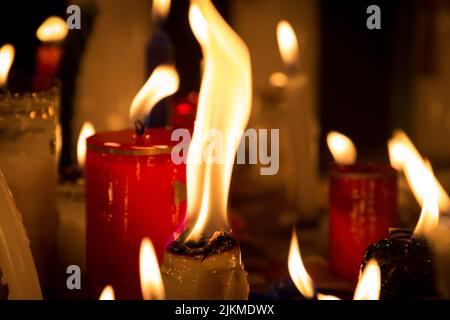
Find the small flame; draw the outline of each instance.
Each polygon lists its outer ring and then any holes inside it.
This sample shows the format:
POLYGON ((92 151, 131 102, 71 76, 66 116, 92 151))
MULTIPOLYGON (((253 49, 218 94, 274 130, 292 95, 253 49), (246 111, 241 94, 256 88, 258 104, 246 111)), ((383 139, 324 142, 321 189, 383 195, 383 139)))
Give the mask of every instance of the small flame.
POLYGON ((240 142, 240 138, 247 124, 251 111, 252 89, 251 64, 249 51, 244 43, 219 14, 210 0, 192 0, 188 19, 192 29, 203 50, 205 65, 204 74, 200 92, 197 116, 193 135, 188 154, 187 170, 188 216, 189 221, 195 224, 191 228, 191 232, 186 239, 193 240, 200 238, 204 234, 212 234, 216 231, 228 231, 227 206, 231 176, 236 152, 240 142), (209 147, 210 142, 204 137, 213 130, 221 133, 223 137, 219 146, 215 148, 209 147), (202 161, 206 158, 210 160, 215 155, 218 161, 202 161))
POLYGON ((298 65, 299 55, 298 40, 294 30, 288 21, 283 20, 278 23, 277 30, 277 34, 278 46, 284 63, 288 66, 294 66, 294 67, 298 65))
POLYGON ((297 237, 295 230, 294 230, 292 235, 289 253, 288 262, 288 268, 292 279, 297 288, 305 298, 310 299, 314 299, 315 295, 314 285, 312 280, 305 268, 302 260, 297 237))
POLYGON ((404 172, 409 185, 419 204, 424 208, 424 201, 429 194, 428 193, 430 185, 437 188, 437 194, 440 211, 450 212, 450 199, 448 195, 433 173, 426 161, 422 157, 406 134, 402 131, 397 131, 388 143, 389 155, 391 164, 396 170, 404 172), (431 179, 429 182, 428 178, 431 174, 431 179))
POLYGON ((381 272, 378 264, 376 260, 373 259, 369 261, 361 275, 356 288, 354 296, 354 300, 379 300, 380 295, 381 283, 381 272))
POLYGON ((86 141, 87 139, 95 134, 95 130, 93 125, 89 122, 85 122, 82 128, 78 139, 77 148, 77 156, 78 164, 80 168, 84 168, 86 153, 86 141))
POLYGON ((167 17, 170 11, 171 5, 171 0, 153 0, 152 11, 152 15, 154 20, 157 21, 164 21, 167 17))
POLYGON ((10 44, 4 44, 0 49, 0 88, 6 85, 8 77, 9 72, 14 60, 15 55, 15 51, 14 47, 10 44))
POLYGON ((355 147, 351 139, 344 135, 338 132, 332 131, 327 136, 327 144, 332 154, 334 159, 338 164, 343 165, 350 165, 355 163, 357 158, 357 152, 355 147))
POLYGON ((285 73, 281 72, 276 72, 272 74, 269 79, 269 82, 273 87, 282 88, 286 87, 289 81, 288 77, 285 73))
POLYGON ((175 93, 179 87, 179 77, 175 67, 168 65, 161 65, 156 68, 151 75, 143 87, 138 93, 131 104, 129 117, 131 121, 134 122, 145 118, 159 101, 175 93))
POLYGON ((62 42, 66 37, 68 33, 67 23, 61 18, 57 16, 51 16, 45 20, 37 30, 36 33, 37 38, 42 42, 62 42))
POLYGON ((141 287, 142 293, 144 300, 165 300, 165 291, 161 276, 157 259, 155 251, 152 243, 149 238, 144 238, 141 243, 140 250, 140 277, 141 287))
POLYGON ((99 300, 115 300, 115 295, 113 287, 110 285, 109 285, 105 287, 100 296, 99 300))

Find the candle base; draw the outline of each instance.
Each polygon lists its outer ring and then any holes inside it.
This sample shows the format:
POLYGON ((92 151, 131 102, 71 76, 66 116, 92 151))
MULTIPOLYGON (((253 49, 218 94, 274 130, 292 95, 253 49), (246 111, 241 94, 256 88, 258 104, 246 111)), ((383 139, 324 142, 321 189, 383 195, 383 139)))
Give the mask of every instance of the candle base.
POLYGON ((248 300, 249 286, 247 280, 247 273, 244 269, 241 259, 240 247, 236 241, 224 232, 217 232, 209 239, 203 239, 197 242, 185 243, 179 240, 172 243, 166 252, 162 269, 162 276, 166 292, 167 299, 172 300, 248 300))
POLYGON ((425 299, 432 298, 437 296, 434 277, 435 265, 433 259, 432 248, 425 238, 413 235, 411 231, 399 229, 391 229, 389 238, 384 239, 372 244, 367 249, 361 267, 361 271, 372 257, 376 259, 380 267, 382 281, 381 286, 380 299, 386 300, 401 299, 425 299))

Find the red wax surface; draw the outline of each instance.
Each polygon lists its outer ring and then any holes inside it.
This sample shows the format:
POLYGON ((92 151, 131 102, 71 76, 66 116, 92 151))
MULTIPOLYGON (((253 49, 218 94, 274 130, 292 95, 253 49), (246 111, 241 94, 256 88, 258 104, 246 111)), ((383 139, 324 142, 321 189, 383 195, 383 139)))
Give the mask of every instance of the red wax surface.
POLYGON ((353 283, 357 282, 361 262, 366 248, 370 244, 388 236, 389 227, 397 227, 397 175, 395 170, 387 166, 379 166, 364 164, 358 164, 349 166, 343 166, 333 165, 331 169, 330 186, 330 236, 329 240, 330 250, 330 263, 331 271, 336 275, 353 283))
POLYGON ((170 149, 175 143, 170 140, 171 131, 163 129, 149 129, 143 137, 136 138, 134 131, 108 132, 97 134, 87 140, 88 148, 85 167, 87 207, 87 275, 90 298, 97 299, 106 285, 113 285, 117 299, 140 299, 139 252, 141 240, 145 237, 149 237, 153 243, 160 262, 162 261, 166 246, 172 239, 184 219, 186 210, 185 191, 186 174, 184 165, 174 165, 171 160, 170 149))
POLYGON ((198 93, 192 93, 185 97, 176 99, 172 107, 171 117, 170 121, 172 128, 182 128, 193 129, 194 127, 195 119, 197 110, 198 98, 198 93))

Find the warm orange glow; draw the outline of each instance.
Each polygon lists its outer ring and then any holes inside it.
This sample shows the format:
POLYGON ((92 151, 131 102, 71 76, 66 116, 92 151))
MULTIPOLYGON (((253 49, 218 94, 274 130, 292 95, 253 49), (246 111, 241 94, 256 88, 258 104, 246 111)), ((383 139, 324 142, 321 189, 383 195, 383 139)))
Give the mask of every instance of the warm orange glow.
POLYGON ((328 133, 327 138, 327 144, 331 153, 332 153, 334 159, 336 163, 343 165, 350 165, 355 163, 357 158, 357 153, 356 148, 351 140, 346 136, 338 132, 333 131, 333 132, 328 133))
POLYGON ((15 51, 14 47, 10 44, 4 44, 0 49, 0 88, 6 85, 9 73, 10 70, 14 60, 15 55, 15 51))
POLYGON ((417 225, 414 231, 414 234, 425 235, 431 235, 431 233, 435 231, 438 226, 439 222, 439 213, 438 190, 438 186, 436 185, 432 169, 430 164, 426 162, 428 169, 421 178, 421 183, 423 184, 426 191, 423 203, 421 214, 417 225))
POLYGON ((156 104, 163 99, 175 93, 179 87, 179 76, 174 66, 168 65, 161 65, 156 68, 151 75, 143 87, 138 93, 131 104, 129 117, 132 122, 145 119, 156 104))
POLYGON ((101 294, 99 298, 99 300, 115 300, 115 294, 112 286, 109 285, 105 287, 101 294))
POLYGON ((326 295, 318 293, 317 295, 317 299, 320 300, 324 301, 328 301, 341 300, 341 299, 335 296, 331 295, 326 295))
POLYGON ((430 168, 420 154, 406 134, 401 131, 396 131, 389 142, 388 146, 391 165, 396 169, 404 172, 409 185, 413 193, 419 204, 423 207, 425 198, 427 197, 430 184, 427 177, 431 174, 432 183, 437 189, 437 194, 440 211, 450 212, 450 198, 437 179, 430 168))
POLYGON ((381 283, 381 272, 378 264, 376 260, 372 259, 365 267, 365 268, 361 275, 356 288, 354 296, 354 300, 379 300, 380 295, 381 283))
POLYGON ((144 238, 141 243, 140 250, 140 275, 141 289, 144 300, 165 300, 165 291, 161 276, 157 259, 155 251, 152 243, 150 239, 144 238))
POLYGON ((95 134, 95 130, 93 126, 90 122, 85 122, 82 128, 78 139, 77 148, 77 158, 79 167, 82 168, 84 167, 86 152, 86 141, 87 139, 95 134))
POLYGON ((190 24, 194 34, 202 47, 205 65, 199 99, 197 116, 193 135, 188 154, 187 172, 188 218, 191 223, 191 232, 187 238, 189 240, 197 239, 203 234, 212 234, 216 231, 228 230, 227 207, 229 188, 235 155, 240 142, 240 138, 247 124, 251 112, 252 90, 251 64, 249 51, 244 43, 219 14, 210 0, 192 0, 189 15, 190 24), (212 148, 210 139, 204 137, 213 131, 221 133, 223 138, 218 148, 212 148))
POLYGON ((66 21, 59 17, 55 16, 51 16, 44 21, 41 25, 36 32, 36 35, 39 40, 43 42, 59 42, 63 41, 66 37, 68 33, 68 29, 66 23, 66 21))
POLYGON ((314 299, 315 295, 314 285, 312 280, 305 268, 302 260, 297 238, 295 230, 292 235, 289 253, 288 262, 288 267, 290 275, 293 281, 297 288, 305 298, 310 299, 314 299))
POLYGON ((275 72, 270 76, 269 81, 270 83, 273 87, 282 88, 286 87, 289 81, 288 77, 285 73, 279 72, 275 72))
POLYGON ((297 66, 299 57, 298 40, 296 34, 289 22, 283 20, 278 23, 277 30, 277 35, 278 45, 282 58, 284 62, 287 66, 297 66))
POLYGON ((156 20, 165 20, 167 17, 170 11, 171 4, 171 0, 153 0, 152 11, 153 19, 156 20))

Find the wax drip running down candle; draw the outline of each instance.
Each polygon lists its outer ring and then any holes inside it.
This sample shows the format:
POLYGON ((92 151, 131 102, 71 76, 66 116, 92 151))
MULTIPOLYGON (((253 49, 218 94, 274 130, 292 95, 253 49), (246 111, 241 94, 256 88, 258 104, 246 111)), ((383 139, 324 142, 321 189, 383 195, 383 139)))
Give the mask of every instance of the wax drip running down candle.
POLYGON ((297 36, 293 28, 287 21, 283 20, 278 23, 277 30, 277 37, 279 50, 286 69, 287 83, 284 88, 286 104, 288 108, 285 121, 288 127, 287 133, 291 138, 291 142, 295 168, 295 177, 288 186, 288 194, 295 202, 299 214, 299 218, 307 221, 316 219, 316 189, 318 177, 318 126, 308 89, 309 80, 307 74, 300 70, 299 49, 297 36))
POLYGON ((15 47, 10 44, 4 44, 0 49, 0 92, 6 89, 7 87, 8 75, 14 61, 15 53, 15 47))
MULTIPOLYGON (((166 64, 174 64, 174 50, 172 42, 168 34, 164 31, 164 27, 171 8, 171 0, 153 0, 152 7, 152 19, 154 28, 154 32, 150 40, 147 50, 147 72, 149 76, 159 65, 166 64)), ((158 102, 157 108, 150 110, 145 119, 144 127, 163 127, 165 124, 168 104, 165 99, 158 102)))
POLYGON ((165 255, 162 273, 168 299, 247 299, 249 291, 246 272, 243 267, 239 245, 229 234, 230 228, 227 216, 227 206, 233 163, 242 134, 248 122, 251 110, 252 90, 251 64, 250 55, 246 45, 224 20, 214 6, 209 0, 193 0, 191 4, 189 15, 190 25, 203 50, 205 66, 200 93, 197 116, 187 159, 188 209, 188 228, 182 236, 170 245, 165 255), (220 143, 215 139, 220 135, 220 143))
POLYGON ((2 172, 0 172, 0 266, 4 279, 2 280, 8 284, 9 292, 8 298, 12 300, 35 300, 42 299, 42 295, 37 273, 29 245, 29 241, 27 238, 25 229, 22 223, 21 216, 16 207, 14 200, 2 172))

